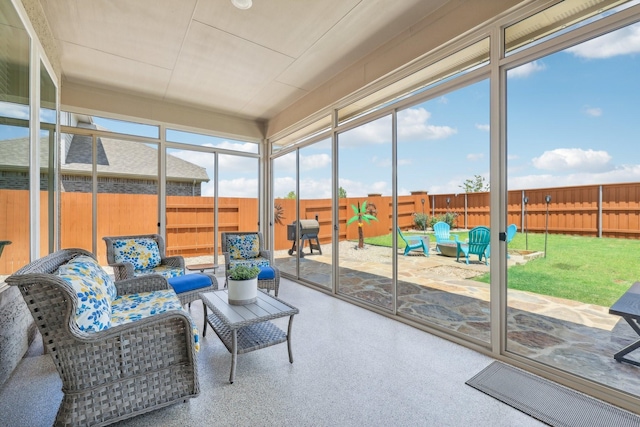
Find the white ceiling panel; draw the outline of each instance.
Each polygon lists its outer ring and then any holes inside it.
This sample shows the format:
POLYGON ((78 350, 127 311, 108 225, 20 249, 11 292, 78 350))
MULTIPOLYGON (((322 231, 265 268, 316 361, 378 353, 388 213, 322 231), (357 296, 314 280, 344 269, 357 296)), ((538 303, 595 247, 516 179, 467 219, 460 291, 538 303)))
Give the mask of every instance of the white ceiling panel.
POLYGON ((250 10, 238 10, 227 0, 40 0, 48 22, 61 48, 64 81, 116 91, 121 91, 252 119, 268 120, 315 88, 367 55, 441 6, 447 0, 254 0, 250 10))
POLYGON ((170 69, 174 66, 193 14, 197 0, 99 0, 95 1, 71 0, 56 0, 54 1, 41 1, 55 36, 59 40, 87 47, 110 54, 170 69))
POLYGON ((254 97, 256 93, 294 61, 287 56, 198 22, 193 22, 173 74, 167 93, 167 99, 189 103, 190 101, 197 105, 209 105, 217 109, 228 109, 239 110, 254 97))
POLYGON ((446 2, 446 0, 431 1, 427 2, 419 0, 406 0, 402 3, 412 3, 412 6, 405 9, 399 9, 395 3, 382 0, 370 0, 362 3, 333 27, 331 31, 322 36, 314 46, 307 51, 303 57, 298 60, 276 79, 280 82, 307 90, 311 90, 338 73, 411 26, 446 2), (304 72, 306 70, 315 70, 315 73, 304 72), (331 62, 325 59, 331 57, 331 62))
POLYGON ((171 76, 171 70, 144 63, 139 62, 76 45, 71 43, 61 42, 62 54, 61 60, 64 73, 64 78, 69 81, 118 91, 132 92, 143 96, 162 99, 171 76))
POLYGON ((294 58, 298 58, 358 4, 362 0, 329 0, 317 1, 265 0, 256 0, 249 10, 243 11, 233 7, 229 7, 228 2, 224 2, 221 8, 219 2, 199 1, 194 19, 224 31, 294 58))
POLYGON ((262 117, 266 118, 275 116, 275 115, 298 99, 305 95, 307 92, 300 89, 279 83, 275 81, 271 81, 264 87, 255 94, 255 96, 244 105, 241 110, 244 115, 255 117, 262 117))

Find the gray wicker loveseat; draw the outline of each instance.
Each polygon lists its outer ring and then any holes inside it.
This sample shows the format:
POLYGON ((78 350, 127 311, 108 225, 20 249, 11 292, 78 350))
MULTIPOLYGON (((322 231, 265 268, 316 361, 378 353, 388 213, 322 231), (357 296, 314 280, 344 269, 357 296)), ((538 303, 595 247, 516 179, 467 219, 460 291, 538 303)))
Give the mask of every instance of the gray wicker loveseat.
POLYGON ((96 262, 92 254, 81 249, 64 249, 39 259, 25 266, 7 279, 6 283, 19 288, 43 337, 46 352, 51 355, 61 380, 64 394, 54 425, 105 425, 195 397, 199 394, 196 359, 197 337, 191 317, 184 309, 165 278, 159 275, 150 275, 110 283, 107 293, 116 292, 116 298, 108 297, 92 286, 103 281, 101 272, 84 274, 86 266, 96 262), (142 304, 127 302, 129 298, 143 298, 152 304, 162 303, 166 309, 163 313, 141 316, 137 315, 122 321, 127 315, 127 307, 142 304), (96 320, 96 313, 90 313, 88 322, 78 314, 86 304, 102 303, 106 299, 114 300, 110 319, 96 320), (78 291, 78 282, 83 287, 78 291))

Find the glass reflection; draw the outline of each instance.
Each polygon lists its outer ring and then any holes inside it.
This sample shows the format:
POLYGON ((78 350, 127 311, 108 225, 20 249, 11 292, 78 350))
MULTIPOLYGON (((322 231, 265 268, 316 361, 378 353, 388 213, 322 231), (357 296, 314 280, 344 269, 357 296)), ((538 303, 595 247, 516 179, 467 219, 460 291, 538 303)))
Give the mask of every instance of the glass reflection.
POLYGON ((295 249, 296 238, 293 224, 296 219, 296 186, 297 172, 296 165, 297 151, 293 151, 273 160, 273 172, 272 176, 274 197, 274 222, 274 262, 281 272, 298 278, 297 260, 299 255, 295 249))
POLYGON ((470 254, 468 265, 463 253, 457 249, 469 249, 473 252, 476 248, 467 243, 472 228, 490 225, 488 184, 489 180, 489 81, 483 81, 398 112, 398 224, 399 228, 397 260, 398 272, 398 312, 419 321, 430 323, 461 333, 484 342, 490 342, 489 293, 489 267, 484 261, 490 253, 486 245, 477 249, 483 254, 483 262, 478 254, 470 254), (428 258, 424 256, 424 249, 418 248, 405 252, 406 246, 415 247, 420 240, 428 241, 430 248, 428 258), (441 227, 447 230, 448 236, 436 235, 435 230, 441 227))
MULTIPOLYGON (((259 177, 259 163, 257 158, 246 157, 219 153, 218 158, 218 188, 219 194, 218 203, 218 210, 219 232, 246 231, 259 231, 259 207, 258 203, 259 177)), ((218 235, 219 246, 221 241, 218 235)), ((220 248, 219 253, 223 253, 220 248)))
POLYGON ((168 255, 180 255, 184 257, 187 265, 194 264, 215 264, 214 226, 215 190, 215 154, 177 149, 167 149, 166 194, 166 238, 168 255))
POLYGON ((343 294, 391 310, 393 306, 392 254, 394 250, 388 245, 380 245, 378 241, 387 237, 392 226, 390 197, 392 193, 391 179, 392 175, 391 116, 386 116, 338 135, 339 186, 342 190, 339 201, 339 215, 340 227, 338 291, 343 294))
POLYGON ((3 248, 0 258, 0 284, 10 274, 30 261, 30 235, 29 214, 30 210, 29 193, 30 184, 29 149, 29 100, 29 76, 30 39, 11 2, 0 2, 0 47, 0 205, 4 211, 0 218, 0 241, 3 248))
POLYGON ((325 140, 300 149, 299 154, 300 171, 299 176, 300 191, 299 204, 300 219, 305 221, 302 238, 299 243, 300 255, 304 254, 303 258, 299 258, 301 278, 330 289, 332 282, 332 197, 332 184, 331 173, 332 169, 331 152, 331 140, 325 140))
POLYGON ((55 126, 57 121, 56 100, 56 88, 46 68, 41 61, 40 66, 40 92, 41 96, 40 105, 40 162, 41 174, 40 179, 41 201, 40 205, 41 213, 41 242, 40 255, 43 256, 55 251, 55 217, 57 185, 57 166, 56 137, 55 126))
POLYGON ((510 259, 528 259, 519 265, 510 266, 507 272, 507 294, 506 347, 508 351, 640 397, 640 379, 635 366, 614 361, 613 355, 627 345, 637 340, 637 335, 623 319, 609 313, 609 308, 640 278, 640 271, 634 251, 638 243, 637 224, 640 158, 634 142, 640 130, 638 102, 640 59, 631 47, 640 28, 637 23, 562 51, 545 56, 507 72, 508 151, 509 223, 517 224, 519 231, 509 245, 510 259))

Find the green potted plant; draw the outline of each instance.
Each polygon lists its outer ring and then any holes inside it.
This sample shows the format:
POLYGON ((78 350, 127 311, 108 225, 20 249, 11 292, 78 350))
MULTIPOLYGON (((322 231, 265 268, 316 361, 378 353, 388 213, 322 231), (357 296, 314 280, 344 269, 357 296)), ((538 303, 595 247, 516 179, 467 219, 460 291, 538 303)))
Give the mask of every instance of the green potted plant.
POLYGON ((229 270, 228 279, 228 298, 229 304, 236 305, 243 305, 256 302, 257 298, 257 278, 260 272, 260 268, 255 266, 237 265, 229 270))

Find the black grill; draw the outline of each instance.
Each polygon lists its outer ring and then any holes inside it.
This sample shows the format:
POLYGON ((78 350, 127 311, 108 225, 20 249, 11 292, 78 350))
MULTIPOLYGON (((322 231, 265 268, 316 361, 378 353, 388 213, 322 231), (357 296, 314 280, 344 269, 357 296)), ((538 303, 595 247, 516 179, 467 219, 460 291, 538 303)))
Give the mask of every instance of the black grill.
POLYGON ((321 256, 322 253, 318 238, 319 228, 319 223, 317 219, 315 220, 305 220, 295 221, 291 224, 287 225, 287 239, 293 242, 292 248, 288 251, 289 255, 293 255, 294 251, 299 250, 300 258, 305 255, 303 251, 305 243, 305 241, 308 241, 311 254, 313 254, 314 249, 318 251, 321 256), (299 226, 298 234, 299 238, 299 244, 296 244, 296 225, 299 226))

